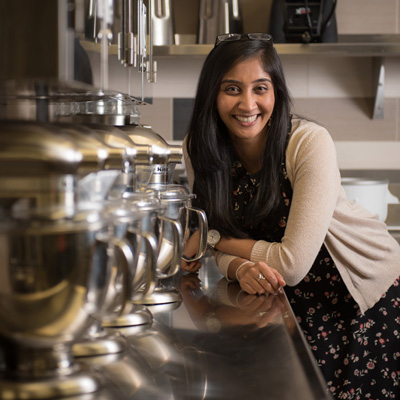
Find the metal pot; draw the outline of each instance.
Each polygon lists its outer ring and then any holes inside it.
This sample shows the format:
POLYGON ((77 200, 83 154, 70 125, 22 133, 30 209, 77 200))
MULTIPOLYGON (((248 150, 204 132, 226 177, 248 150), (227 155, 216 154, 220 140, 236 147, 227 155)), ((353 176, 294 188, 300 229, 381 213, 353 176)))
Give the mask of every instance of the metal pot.
POLYGON ((388 204, 399 204, 399 199, 389 192, 389 180, 375 180, 362 178, 348 177, 346 178, 342 178, 342 185, 346 193, 347 198, 351 201, 357 202, 373 214, 377 215, 381 221, 386 221, 388 210, 388 204))

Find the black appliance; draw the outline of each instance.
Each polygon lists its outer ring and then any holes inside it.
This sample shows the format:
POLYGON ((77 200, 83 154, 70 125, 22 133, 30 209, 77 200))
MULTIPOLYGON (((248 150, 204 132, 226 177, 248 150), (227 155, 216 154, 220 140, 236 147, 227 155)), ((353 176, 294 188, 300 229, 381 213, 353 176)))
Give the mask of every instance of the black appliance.
POLYGON ((317 1, 299 0, 273 0, 270 18, 270 33, 273 37, 274 43, 287 43, 337 42, 337 27, 335 11, 337 0, 321 0, 317 1))

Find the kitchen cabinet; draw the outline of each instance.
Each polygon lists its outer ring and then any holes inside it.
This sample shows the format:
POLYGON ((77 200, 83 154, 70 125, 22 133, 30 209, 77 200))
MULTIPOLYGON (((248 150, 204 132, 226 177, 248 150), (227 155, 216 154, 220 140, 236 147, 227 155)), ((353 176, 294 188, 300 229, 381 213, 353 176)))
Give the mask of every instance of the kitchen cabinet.
MULTIPOLYGON (((385 62, 386 57, 400 57, 400 35, 395 34, 391 35, 339 35, 337 43, 313 43, 309 44, 293 43, 276 44, 275 47, 280 55, 294 57, 300 56, 319 57, 364 57, 373 59, 374 77, 374 95, 375 99, 372 112, 372 118, 381 120, 384 116, 385 62)), ((197 57, 202 60, 211 50, 213 46, 209 44, 181 44, 183 45, 154 46, 154 58, 169 57, 178 58, 187 57, 197 57)))

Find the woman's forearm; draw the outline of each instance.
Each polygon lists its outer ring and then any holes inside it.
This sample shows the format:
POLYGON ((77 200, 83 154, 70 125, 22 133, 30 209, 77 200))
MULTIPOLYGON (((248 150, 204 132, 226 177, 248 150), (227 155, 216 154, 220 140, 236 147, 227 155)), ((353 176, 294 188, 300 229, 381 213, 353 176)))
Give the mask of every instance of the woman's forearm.
POLYGON ((221 239, 215 247, 219 251, 249 260, 251 253, 253 247, 256 241, 252 239, 241 239, 222 237, 221 239))

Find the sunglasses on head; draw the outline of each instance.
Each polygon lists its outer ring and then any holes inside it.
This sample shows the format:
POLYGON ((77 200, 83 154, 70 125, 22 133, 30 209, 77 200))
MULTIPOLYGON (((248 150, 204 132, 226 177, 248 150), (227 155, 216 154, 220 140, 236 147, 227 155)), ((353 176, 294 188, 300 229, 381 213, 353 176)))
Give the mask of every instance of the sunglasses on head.
POLYGON ((214 48, 215 47, 216 47, 223 42, 227 42, 238 41, 243 39, 252 40, 258 40, 268 42, 272 44, 273 44, 272 36, 268 34, 264 33, 248 33, 244 34, 234 33, 224 33, 226 34, 221 34, 217 36, 215 44, 214 48))

